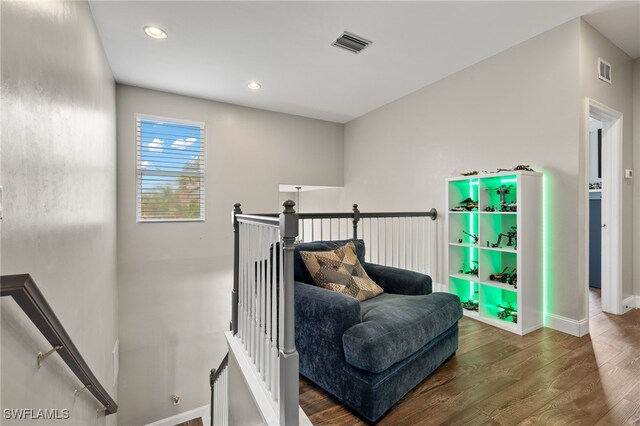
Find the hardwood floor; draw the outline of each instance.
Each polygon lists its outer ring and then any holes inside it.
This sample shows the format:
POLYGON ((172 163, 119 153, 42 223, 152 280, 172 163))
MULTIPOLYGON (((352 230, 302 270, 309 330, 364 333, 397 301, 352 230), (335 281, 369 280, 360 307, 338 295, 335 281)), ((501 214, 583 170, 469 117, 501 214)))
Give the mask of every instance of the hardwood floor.
POLYGON ((597 288, 589 287, 589 317, 593 317, 601 313, 602 313, 601 300, 601 289, 597 288))
POLYGON ((175 425, 176 426, 203 426, 203 422, 202 417, 199 417, 192 419, 182 423, 175 425))
MULTIPOLYGON (((461 319, 459 349, 456 355, 410 392, 380 420, 379 425, 565 425, 620 425, 629 424, 640 425, 640 310, 636 309, 622 316, 597 313, 590 318, 591 335, 579 338, 548 329, 541 329, 522 337, 495 328, 467 318, 461 319)), ((360 425, 365 423, 308 380, 300 378, 300 405, 314 425, 360 425)))

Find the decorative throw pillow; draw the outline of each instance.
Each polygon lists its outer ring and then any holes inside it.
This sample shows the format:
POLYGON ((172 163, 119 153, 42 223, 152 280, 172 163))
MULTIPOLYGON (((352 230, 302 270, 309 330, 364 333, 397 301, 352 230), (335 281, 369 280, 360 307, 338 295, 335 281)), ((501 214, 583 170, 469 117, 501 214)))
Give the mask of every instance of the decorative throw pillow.
POLYGON ((383 289, 372 280, 371 280, 358 260, 353 242, 349 243, 333 251, 299 251, 301 256, 316 285, 336 292, 351 296, 361 301, 369 299, 383 293, 383 289))

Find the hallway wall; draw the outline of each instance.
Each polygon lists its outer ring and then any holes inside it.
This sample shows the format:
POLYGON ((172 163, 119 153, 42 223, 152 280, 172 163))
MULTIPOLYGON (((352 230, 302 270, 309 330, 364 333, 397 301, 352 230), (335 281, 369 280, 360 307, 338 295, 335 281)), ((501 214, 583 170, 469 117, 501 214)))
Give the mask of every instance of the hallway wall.
MULTIPOLYGON (((30 273, 84 358, 106 390, 117 402, 117 390, 114 386, 112 351, 117 338, 115 84, 87 3, 74 1, 4 2, 0 3, 1 21, 2 80, 1 181, 4 188, 4 217, 2 224, 1 271, 2 275, 30 273)), ((3 409, 20 408, 69 409, 70 419, 55 424, 84 425, 116 424, 117 415, 95 416, 100 405, 88 391, 74 398, 74 390, 83 386, 58 355, 52 355, 39 370, 34 356, 51 348, 49 344, 12 299, 1 300, 1 405, 3 409)), ((6 419, 3 412, 2 425, 28 423, 6 419)))
POLYGON ((231 211, 235 202, 241 202, 244 212, 276 212, 280 196, 278 184, 301 182, 311 185, 341 186, 343 182, 343 125, 339 124, 121 85, 117 85, 118 144, 118 207, 119 329, 122 354, 120 392, 122 399, 120 419, 123 424, 136 425, 154 421, 207 404, 209 399, 209 370, 217 367, 228 349, 222 332, 229 330, 232 280, 232 236, 231 211), (136 142, 135 113, 205 122, 206 221, 202 222, 158 223, 136 223, 136 142), (174 406, 169 399, 174 392, 183 396, 180 405, 174 406))

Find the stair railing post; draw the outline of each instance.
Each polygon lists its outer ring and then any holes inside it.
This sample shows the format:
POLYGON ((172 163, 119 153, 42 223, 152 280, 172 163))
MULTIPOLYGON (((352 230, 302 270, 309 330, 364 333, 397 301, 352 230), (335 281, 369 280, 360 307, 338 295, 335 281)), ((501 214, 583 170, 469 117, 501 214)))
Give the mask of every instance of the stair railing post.
POLYGON ((294 258, 295 240, 298 235, 298 214, 294 211, 295 202, 288 200, 283 203, 284 209, 279 217, 281 242, 283 249, 283 268, 280 305, 279 313, 280 317, 280 351, 279 355, 280 363, 280 386, 279 390, 280 418, 280 424, 297 426, 299 421, 298 413, 299 405, 299 359, 295 344, 295 310, 294 287, 294 258))
POLYGON ((241 205, 240 203, 235 203, 232 213, 232 220, 234 231, 234 264, 233 279, 232 302, 232 316, 231 329, 234 335, 238 333, 238 300, 239 278, 239 241, 240 237, 239 230, 239 223, 237 219, 237 215, 242 214, 241 205))
POLYGON ((360 212, 358 208, 358 204, 353 204, 353 216, 352 220, 353 226, 353 237, 354 239, 358 238, 358 223, 360 219, 360 212))

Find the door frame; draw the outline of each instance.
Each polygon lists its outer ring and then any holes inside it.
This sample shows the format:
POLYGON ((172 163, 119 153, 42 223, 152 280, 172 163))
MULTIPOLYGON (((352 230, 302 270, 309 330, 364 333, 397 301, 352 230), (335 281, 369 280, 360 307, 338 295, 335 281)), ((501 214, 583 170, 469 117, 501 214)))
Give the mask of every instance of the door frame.
POLYGON ((622 186, 623 168, 622 164, 623 144, 623 114, 591 98, 586 98, 585 107, 585 148, 586 172, 584 178, 583 187, 587 191, 585 211, 585 295, 585 318, 589 319, 589 198, 588 194, 589 176, 589 117, 593 117, 602 122, 602 213, 601 286, 602 308, 603 312, 619 315, 624 313, 622 302, 622 186))

